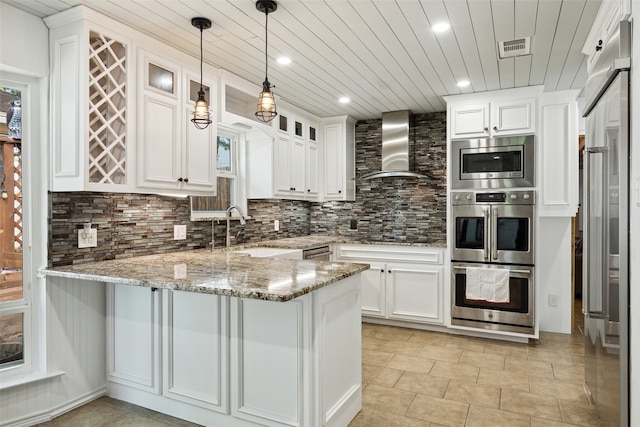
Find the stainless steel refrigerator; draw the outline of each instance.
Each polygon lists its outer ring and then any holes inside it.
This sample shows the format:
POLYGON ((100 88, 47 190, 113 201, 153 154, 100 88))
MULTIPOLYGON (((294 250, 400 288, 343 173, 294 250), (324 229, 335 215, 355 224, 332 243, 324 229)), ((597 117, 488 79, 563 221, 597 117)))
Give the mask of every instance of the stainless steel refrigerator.
POLYGON ((592 67, 584 93, 586 126, 583 185, 584 200, 583 307, 585 318, 585 380, 592 403, 596 405, 604 426, 629 426, 629 225, 629 104, 631 24, 623 21, 606 43, 599 44, 599 56, 592 67))

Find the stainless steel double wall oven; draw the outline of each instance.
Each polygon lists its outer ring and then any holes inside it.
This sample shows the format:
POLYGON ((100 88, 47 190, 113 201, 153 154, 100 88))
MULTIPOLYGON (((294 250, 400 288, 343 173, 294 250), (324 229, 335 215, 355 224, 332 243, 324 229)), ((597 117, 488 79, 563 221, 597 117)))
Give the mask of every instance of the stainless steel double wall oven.
POLYGON ((519 137, 499 138, 503 141, 484 140, 452 141, 453 157, 456 164, 452 165, 452 188, 471 188, 475 191, 451 191, 453 239, 451 252, 452 266, 451 272, 452 324, 477 328, 530 334, 534 333, 534 301, 535 191, 530 189, 514 190, 513 187, 532 187, 534 182, 533 160, 534 154, 534 138, 531 134, 519 137), (509 282, 509 302, 494 302, 466 298, 467 267, 477 267, 508 270, 509 282))

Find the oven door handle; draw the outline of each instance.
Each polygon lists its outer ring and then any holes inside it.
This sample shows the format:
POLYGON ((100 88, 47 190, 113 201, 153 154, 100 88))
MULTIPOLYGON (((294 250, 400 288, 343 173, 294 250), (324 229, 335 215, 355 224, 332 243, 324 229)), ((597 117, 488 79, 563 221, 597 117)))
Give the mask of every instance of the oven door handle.
POLYGON ((498 208, 493 208, 491 223, 491 246, 492 260, 494 261, 498 259, 497 237, 498 231, 498 223, 497 225, 498 217, 498 208))
POLYGON ((484 260, 487 261, 489 260, 489 254, 490 236, 492 227, 490 221, 490 207, 483 207, 484 215, 484 221, 486 229, 484 235, 484 260))
MULTIPOLYGON (((519 269, 509 269, 509 272, 512 273, 518 274, 529 275, 531 274, 531 270, 519 269)), ((456 270, 466 270, 466 267, 460 266, 453 266, 453 269, 456 270)))

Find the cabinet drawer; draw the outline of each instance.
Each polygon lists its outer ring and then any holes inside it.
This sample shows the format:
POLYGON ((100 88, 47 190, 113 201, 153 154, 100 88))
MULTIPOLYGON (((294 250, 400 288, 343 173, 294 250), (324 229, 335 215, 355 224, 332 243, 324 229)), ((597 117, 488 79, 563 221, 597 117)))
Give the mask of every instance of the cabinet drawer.
POLYGON ((442 265, 444 261, 444 248, 417 247, 409 246, 405 247, 381 245, 340 245, 336 247, 335 256, 337 260, 349 260, 358 261, 373 260, 394 261, 413 262, 431 264, 442 265))

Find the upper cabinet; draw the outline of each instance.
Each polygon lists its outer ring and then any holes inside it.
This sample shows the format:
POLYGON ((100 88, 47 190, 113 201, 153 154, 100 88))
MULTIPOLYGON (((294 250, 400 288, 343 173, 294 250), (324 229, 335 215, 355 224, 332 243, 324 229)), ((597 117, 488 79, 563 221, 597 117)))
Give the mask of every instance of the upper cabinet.
POLYGON ((450 122, 451 139, 505 136, 510 135, 535 133, 535 98, 520 99, 477 103, 477 104, 457 103, 450 105, 450 122))
POLYGON ((77 7, 46 18, 45 22, 50 29, 51 79, 51 145, 51 173, 50 190, 55 191, 132 191, 135 187, 134 171, 135 155, 134 149, 135 121, 135 80, 132 56, 132 38, 127 28, 86 8, 77 7))
POLYGON ((355 120, 347 116, 341 116, 337 117, 323 119, 324 161, 324 193, 323 200, 340 200, 351 201, 355 200, 355 120))
POLYGON ((578 114, 577 97, 580 91, 574 90, 543 93, 540 98, 540 128, 538 141, 539 157, 538 167, 539 184, 540 188, 537 206, 539 216, 562 217, 574 217, 578 208, 579 189, 578 178, 579 173, 578 166, 579 137, 578 132, 578 114))
MULTIPOLYGON (((216 97, 215 83, 207 78, 203 82, 203 89, 210 108, 213 122, 205 129, 198 129, 190 122, 200 86, 200 77, 198 72, 184 66, 172 62, 145 49, 138 49, 138 136, 137 161, 138 187, 167 191, 173 193, 216 195, 216 120, 215 101, 216 97)), ((206 75, 217 74, 211 71, 206 75)), ((197 63, 191 64, 197 67, 197 63)))

